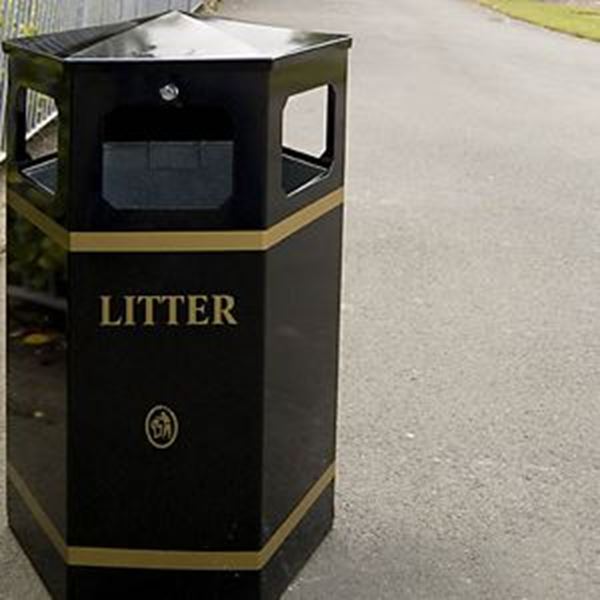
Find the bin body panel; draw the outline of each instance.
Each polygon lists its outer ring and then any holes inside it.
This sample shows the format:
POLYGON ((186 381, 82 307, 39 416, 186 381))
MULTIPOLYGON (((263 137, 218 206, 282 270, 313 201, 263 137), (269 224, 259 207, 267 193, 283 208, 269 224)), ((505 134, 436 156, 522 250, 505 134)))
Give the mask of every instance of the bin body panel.
POLYGON ((34 518, 31 507, 24 499, 23 493, 15 487, 14 480, 10 477, 7 483, 7 499, 8 521, 11 531, 25 552, 31 563, 53 598, 61 600, 73 597, 69 591, 70 586, 68 582, 68 570, 65 566, 64 558, 50 542, 47 532, 41 528, 38 520, 34 518))
POLYGON ((263 354, 263 262, 261 254, 244 253, 190 254, 81 254, 71 255, 71 274, 77 285, 72 294, 73 337, 71 350, 78 358, 73 372, 69 423, 72 452, 69 457, 71 515, 69 540, 72 545, 173 550, 241 550, 259 548, 257 520, 260 513, 260 488, 254 474, 261 471, 263 354), (177 439, 166 449, 155 448, 148 439, 144 421, 153 407, 164 405, 175 413, 178 423, 177 439), (228 299, 235 303, 226 315, 216 315, 213 304, 228 299), (127 324, 127 297, 135 298, 134 324, 127 324), (147 296, 153 296, 153 324, 147 323, 147 296), (110 313, 103 323, 102 304, 110 296, 110 313), (190 299, 196 298, 193 319, 190 325, 190 299))
POLYGON ((263 541, 269 539, 294 507, 335 460, 337 390, 342 217, 342 208, 338 207, 266 253, 266 316, 263 477, 263 541))
POLYGON ((7 217, 8 289, 6 309, 7 337, 7 498, 9 523, 16 536, 32 558, 33 564, 44 577, 49 587, 60 595, 66 592, 66 576, 60 551, 56 548, 57 536, 66 539, 68 525, 67 504, 67 454, 68 366, 68 308, 65 269, 67 254, 26 220, 9 209, 7 217), (59 298, 51 290, 62 289, 63 296, 59 298), (38 516, 37 521, 32 519, 32 511, 38 516))

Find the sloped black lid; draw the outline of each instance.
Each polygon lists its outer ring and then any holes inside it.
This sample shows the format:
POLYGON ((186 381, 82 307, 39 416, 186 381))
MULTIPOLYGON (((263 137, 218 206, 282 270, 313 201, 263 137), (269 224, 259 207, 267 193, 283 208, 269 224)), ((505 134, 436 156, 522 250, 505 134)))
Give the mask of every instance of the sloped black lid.
POLYGON ((199 15, 177 11, 172 11, 146 18, 123 23, 32 37, 9 40, 3 44, 7 52, 17 49, 53 57, 70 62, 123 61, 177 61, 181 60, 212 61, 264 60, 269 61, 335 44, 350 45, 350 39, 347 35, 310 32, 263 25, 211 16, 199 15))

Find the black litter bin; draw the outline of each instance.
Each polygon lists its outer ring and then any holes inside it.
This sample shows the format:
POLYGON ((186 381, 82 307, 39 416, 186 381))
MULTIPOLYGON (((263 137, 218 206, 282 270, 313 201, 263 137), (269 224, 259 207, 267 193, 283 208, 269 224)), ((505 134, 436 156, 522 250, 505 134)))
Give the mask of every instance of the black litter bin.
POLYGON ((296 31, 179 12, 170 12, 135 21, 4 42, 11 74, 8 95, 8 500, 10 526, 55 598, 277 599, 332 525, 334 479, 347 56, 350 40, 347 36, 296 31), (316 156, 282 146, 282 113, 289 97, 322 85, 327 89, 326 148, 316 156), (25 140, 28 100, 33 92, 53 97, 58 109, 58 153, 32 158, 25 140))

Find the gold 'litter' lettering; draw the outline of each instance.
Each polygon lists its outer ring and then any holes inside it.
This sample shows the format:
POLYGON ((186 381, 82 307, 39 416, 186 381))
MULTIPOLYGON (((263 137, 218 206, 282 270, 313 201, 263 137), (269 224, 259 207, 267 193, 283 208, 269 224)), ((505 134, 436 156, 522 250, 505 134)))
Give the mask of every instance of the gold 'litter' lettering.
POLYGON ((152 327, 164 325, 169 326, 235 326, 239 324, 236 314, 236 298, 230 294, 192 294, 154 295, 144 294, 119 296, 107 295, 100 295, 100 318, 99 323, 101 327, 133 327, 137 326, 152 327))

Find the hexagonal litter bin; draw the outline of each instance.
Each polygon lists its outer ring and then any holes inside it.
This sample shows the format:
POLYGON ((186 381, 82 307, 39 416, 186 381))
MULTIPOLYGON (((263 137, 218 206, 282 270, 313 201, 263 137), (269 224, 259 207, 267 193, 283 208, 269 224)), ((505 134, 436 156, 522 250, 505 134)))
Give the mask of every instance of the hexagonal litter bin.
POLYGON ((347 57, 350 40, 347 36, 305 32, 175 12, 130 22, 5 42, 10 67, 8 163, 9 240, 8 245, 8 493, 10 526, 55 598, 107 598, 126 590, 130 598, 277 599, 332 525, 333 508, 347 57), (281 146, 282 116, 288 97, 323 85, 327 91, 325 147, 317 156, 281 146), (59 110, 57 153, 32 159, 25 144, 27 102, 33 92, 53 97, 59 110))

